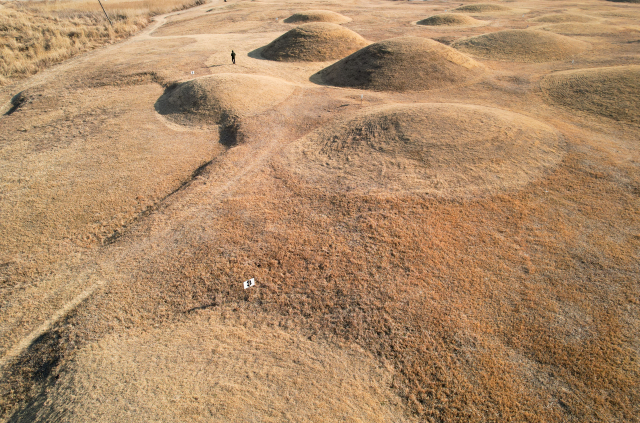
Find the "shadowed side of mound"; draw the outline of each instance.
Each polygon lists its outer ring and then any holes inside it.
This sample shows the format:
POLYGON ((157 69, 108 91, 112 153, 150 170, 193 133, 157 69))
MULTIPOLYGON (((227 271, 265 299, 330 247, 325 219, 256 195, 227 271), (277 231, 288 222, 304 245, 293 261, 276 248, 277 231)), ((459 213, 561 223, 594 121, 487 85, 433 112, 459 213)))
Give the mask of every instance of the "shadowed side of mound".
POLYGON ((454 27, 461 26, 479 26, 485 24, 485 23, 481 21, 465 15, 459 14, 446 13, 432 16, 428 18, 421 20, 416 23, 417 25, 434 26, 450 26, 454 27))
POLYGON ((523 62, 541 62, 565 59, 588 49, 590 44, 564 36, 543 31, 515 29, 517 30, 505 30, 472 37, 456 41, 453 45, 456 49, 490 59, 523 62))
POLYGON ((301 180, 333 190, 369 193, 402 192, 419 192, 445 198, 470 198, 514 190, 542 177, 562 159, 565 149, 561 136, 552 128, 531 118, 503 110, 478 106, 455 104, 414 104, 410 105, 387 105, 364 111, 355 117, 341 121, 315 131, 288 147, 283 156, 283 163, 301 180))
POLYGON ((261 55, 266 59, 278 61, 327 61, 339 59, 369 44, 366 40, 356 33, 348 29, 332 23, 316 22, 301 25, 287 32, 270 43, 261 51, 261 55))
POLYGON ((480 76, 486 70, 481 64, 452 48, 430 39, 418 37, 403 37, 383 41, 367 46, 321 71, 316 75, 325 83, 336 86, 385 91, 418 91, 441 88, 468 82, 480 76))
POLYGON ((321 22, 325 22, 338 24, 350 22, 352 20, 345 16, 335 12, 326 10, 310 10, 302 12, 296 13, 283 21, 286 23, 298 23, 321 22))
POLYGON ((541 86, 551 101, 573 109, 608 117, 615 120, 640 124, 640 65, 585 69, 559 72, 546 76, 541 82, 541 86))
POLYGON ((155 104, 156 111, 171 121, 183 125, 221 125, 221 143, 226 144, 234 144, 236 140, 239 119, 244 116, 251 116, 262 112, 285 100, 293 91, 295 86, 281 79, 261 75, 239 74, 217 74, 188 81, 169 87, 155 104))

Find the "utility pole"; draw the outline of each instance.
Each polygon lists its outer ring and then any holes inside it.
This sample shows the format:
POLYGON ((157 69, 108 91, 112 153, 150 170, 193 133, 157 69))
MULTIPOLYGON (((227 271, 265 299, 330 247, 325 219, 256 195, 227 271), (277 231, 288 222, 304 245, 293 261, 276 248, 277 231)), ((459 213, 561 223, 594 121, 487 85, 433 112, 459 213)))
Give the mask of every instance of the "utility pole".
POLYGON ((108 20, 111 26, 113 27, 113 25, 104 8, 100 0, 97 1, 100 3, 100 4, 104 13, 108 20))

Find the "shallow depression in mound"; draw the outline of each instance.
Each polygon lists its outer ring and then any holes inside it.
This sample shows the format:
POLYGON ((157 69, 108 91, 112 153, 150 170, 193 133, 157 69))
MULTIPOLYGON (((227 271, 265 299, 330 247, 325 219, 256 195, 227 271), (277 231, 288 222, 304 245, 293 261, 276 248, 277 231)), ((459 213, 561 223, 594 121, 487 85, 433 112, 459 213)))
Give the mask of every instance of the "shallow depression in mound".
POLYGON ((283 164, 302 180, 333 190, 363 192, 423 192, 446 198, 460 198, 482 196, 516 189, 541 177, 558 163, 564 155, 564 143, 560 135, 552 128, 536 120, 508 111, 478 106, 454 104, 420 104, 416 105, 387 105, 364 111, 358 116, 320 129, 289 146, 283 156, 283 164))
POLYGON ((564 36, 543 31, 514 29, 516 30, 504 30, 472 37, 456 41, 453 45, 456 49, 480 56, 492 59, 525 62, 540 62, 565 59, 586 50, 590 44, 564 36))
POLYGON ((187 81, 167 90, 157 101, 155 107, 158 112, 174 122, 182 124, 223 124, 229 119, 237 117, 254 115, 264 111, 285 100, 293 91, 295 86, 281 79, 261 75, 239 74, 217 74, 187 81))

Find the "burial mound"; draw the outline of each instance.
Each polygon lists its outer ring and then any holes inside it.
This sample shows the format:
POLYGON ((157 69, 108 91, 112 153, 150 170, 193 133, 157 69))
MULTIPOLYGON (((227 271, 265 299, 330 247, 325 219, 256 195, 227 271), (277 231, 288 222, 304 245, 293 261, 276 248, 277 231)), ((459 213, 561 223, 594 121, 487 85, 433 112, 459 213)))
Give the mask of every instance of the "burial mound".
POLYGON ((319 72, 321 79, 330 85, 384 91, 430 90, 460 84, 471 80, 484 72, 484 67, 474 60, 450 47, 430 39, 418 37, 402 37, 383 41, 370 45, 356 52, 319 72))
POLYGON ((338 13, 332 11, 322 10, 308 10, 308 11, 297 13, 284 20, 285 23, 297 23, 320 22, 326 22, 339 24, 344 23, 351 21, 351 19, 338 13))
POLYGON ((165 92, 156 103, 156 111, 173 121, 182 124, 225 124, 239 117, 257 114, 285 100, 293 91, 294 85, 280 79, 266 76, 245 74, 227 74, 223 73, 199 78, 184 82, 165 92))
POLYGON ((596 36, 601 35, 604 36, 629 31, 629 29, 623 27, 612 25, 593 23, 559 23, 555 24, 551 24, 533 28, 559 34, 568 35, 596 36))
POLYGON ((366 40, 356 33, 339 25, 333 23, 315 22, 301 25, 287 32, 270 43, 262 50, 261 55, 268 60, 286 61, 327 61, 339 59, 369 44, 366 40))
POLYGON ((464 5, 453 10, 459 12, 480 13, 500 11, 506 11, 510 10, 509 8, 501 5, 493 4, 473 4, 469 5, 464 5))
POLYGON ((550 23, 555 23, 578 22, 589 22, 593 20, 593 18, 584 15, 568 14, 547 14, 534 18, 530 20, 531 22, 550 23))
POLYGON ((553 102, 574 109, 608 117, 615 120, 640 124, 640 65, 584 69, 559 72, 549 75, 541 81, 541 87, 553 102))
POLYGON ((525 62, 541 62, 566 59, 587 49, 590 44, 560 35, 543 31, 515 29, 516 30, 505 30, 472 37, 456 41, 452 46, 457 49, 489 59, 525 62))
POLYGON ((541 177, 562 159, 564 152, 564 142, 554 129, 534 119, 508 111, 472 105, 450 104, 413 104, 409 105, 387 105, 367 110, 356 116, 317 130, 288 147, 283 157, 287 167, 302 180, 334 190, 370 193, 381 192, 421 192, 447 198, 460 198, 482 196, 519 188, 541 177))
POLYGON ((447 13, 445 14, 441 14, 435 15, 417 22, 418 25, 435 26, 478 26, 484 23, 469 16, 458 14, 451 14, 447 13))

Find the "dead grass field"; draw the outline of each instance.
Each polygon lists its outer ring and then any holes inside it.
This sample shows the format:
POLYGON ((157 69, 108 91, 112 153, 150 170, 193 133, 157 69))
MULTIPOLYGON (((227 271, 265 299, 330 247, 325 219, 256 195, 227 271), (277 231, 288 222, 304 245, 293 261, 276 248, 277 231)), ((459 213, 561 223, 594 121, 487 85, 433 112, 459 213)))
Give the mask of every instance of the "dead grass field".
POLYGON ((57 421, 489 422, 640 422, 640 148, 638 144, 638 33, 630 30, 564 36, 525 28, 529 25, 589 25, 570 16, 593 16, 593 25, 628 28, 640 25, 638 5, 594 0, 492 2, 509 10, 470 13, 486 25, 465 27, 415 25, 417 20, 450 12, 450 2, 362 1, 217 1, 160 17, 135 36, 75 57, 23 79, 11 79, 0 91, 0 422, 57 421), (374 44, 333 62, 289 62, 264 59, 260 49, 293 28, 284 19, 308 11, 331 11, 351 19, 341 25, 374 44), (364 51, 374 83, 343 64, 364 51), (460 51, 433 40, 459 45, 480 37, 486 50, 460 51), (328 85, 326 68, 361 84, 328 85), (245 291, 241 282, 254 277, 257 285, 245 291), (500 36, 518 29, 516 38, 500 36))

